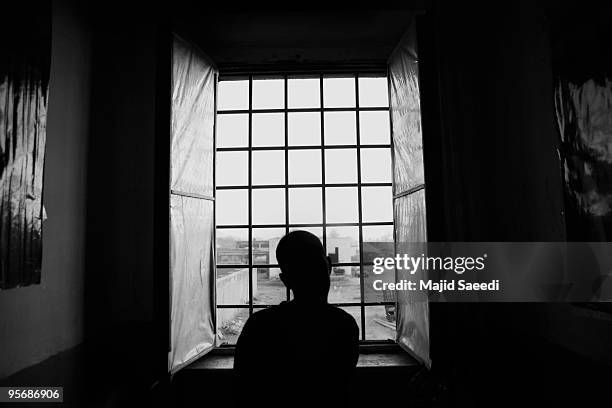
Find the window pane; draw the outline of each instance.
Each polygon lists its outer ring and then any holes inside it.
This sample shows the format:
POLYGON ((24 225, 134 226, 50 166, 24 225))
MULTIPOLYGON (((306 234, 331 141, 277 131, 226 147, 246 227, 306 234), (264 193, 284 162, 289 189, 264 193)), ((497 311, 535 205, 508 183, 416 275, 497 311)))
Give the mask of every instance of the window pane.
POLYGON ((378 182, 391 183, 392 179, 392 175, 391 154, 390 149, 384 148, 375 148, 373 149, 361 149, 361 181, 364 183, 373 182, 371 183, 378 182))
POLYGON ((216 296, 218 305, 240 305, 249 303, 249 271, 248 267, 240 268, 225 268, 219 267, 216 272, 216 277, 217 291, 216 296))
POLYGON ((320 107, 320 85, 319 78, 299 78, 294 79, 288 79, 288 108, 316 108, 320 107))
POLYGON ((285 286, 279 278, 280 268, 255 268, 254 272, 257 276, 257 280, 253 290, 253 303, 255 304, 276 305, 283 301, 287 300, 287 290, 285 286))
POLYGON ((245 150, 244 152, 217 152, 216 159, 216 185, 220 186, 243 185, 248 185, 248 154, 245 150))
POLYGON ((350 107, 356 107, 355 90, 355 78, 323 78, 324 98, 324 107, 327 108, 350 107))
POLYGON ((360 117, 360 144, 384 144, 386 145, 390 144, 390 120, 388 111, 363 111, 359 113, 360 117))
POLYGON ((357 193, 357 188, 351 187, 335 187, 326 189, 326 220, 328 223, 351 222, 358 222, 358 211, 357 204, 358 200, 357 193))
POLYGON ((387 270, 386 268, 381 274, 374 274, 372 264, 375 257, 394 257, 395 253, 393 235, 393 225, 386 226, 363 226, 363 248, 364 252, 363 257, 363 261, 369 265, 364 267, 364 279, 366 283, 365 291, 366 301, 383 301, 382 292, 373 287, 375 280, 381 280, 388 283, 394 282, 395 278, 395 269, 387 270))
POLYGON ((333 266, 330 278, 330 289, 328 299, 328 303, 359 303, 361 298, 360 291, 360 283, 359 272, 360 268, 357 266, 333 266))
POLYGON ((363 235, 363 242, 394 242, 393 231, 393 225, 383 225, 381 226, 364 226, 362 231, 363 235))
POLYGON ((386 107, 389 105, 388 100, 388 94, 387 77, 359 77, 359 107, 386 107))
POLYGON ((244 225, 248 224, 248 192, 245 188, 244 190, 216 190, 216 219, 217 225, 244 225))
POLYGON ((288 141, 290 146, 316 146, 321 145, 321 127, 320 123, 321 117, 320 113, 316 112, 297 112, 288 114, 288 141))
MULTIPOLYGON (((395 291, 387 290, 381 290, 381 283, 391 283, 395 282, 395 270, 386 270, 380 274, 374 274, 372 265, 363 265, 364 277, 364 292, 365 302, 395 302, 395 291)), ((393 257, 393 253, 387 255, 393 257)))
POLYGON ((252 218, 253 224, 285 224, 285 200, 284 189, 280 188, 278 189, 256 189, 252 190, 252 218))
POLYGON ((293 150, 289 152, 289 184, 321 184, 321 150, 293 150))
POLYGON ((355 112, 324 112, 324 137, 326 145, 356 145, 356 133, 355 112))
POLYGON ((325 179, 326 183, 357 183, 357 164, 356 149, 329 149, 325 151, 325 179))
POLYGON ((389 305, 387 306, 366 306, 365 311, 366 337, 367 340, 395 340, 396 332, 395 305, 389 305))
POLYGON ((217 228, 216 233, 216 245, 217 249, 216 260, 217 264, 248 264, 248 229, 227 228, 217 228))
POLYGON ((218 84, 218 95, 217 110, 246 110, 249 106, 249 84, 248 80, 232 80, 228 81, 220 81, 218 84))
POLYGON ((285 234, 285 228, 253 228, 252 232, 253 242, 253 264, 268 264, 272 265, 278 263, 276 257, 275 253, 278 242, 285 234))
POLYGON ((322 238, 323 232, 322 234, 323 229, 320 227, 293 227, 289 229, 290 232, 299 230, 304 231, 310 232, 311 233, 318 237, 321 242, 323 241, 322 238))
POLYGON ((359 227, 350 227, 328 227, 326 231, 327 235, 326 246, 327 244, 327 253, 330 257, 333 263, 346 263, 359 262, 359 227))
POLYGON ((274 184, 283 185, 285 182, 285 152, 280 150, 276 150, 272 151, 252 151, 252 185, 274 184))
POLYGON ((261 113, 252 115, 252 146, 284 146, 284 113, 261 113))
POLYGON ((290 204, 289 209, 289 221, 293 224, 322 223, 322 193, 321 188, 293 188, 289 190, 289 200, 290 204))
POLYGON ((217 324, 219 328, 219 336, 221 344, 236 344, 238 338, 249 316, 249 309, 247 308, 234 309, 230 308, 217 308, 217 324))
POLYGON ((248 114, 219 114, 217 117, 217 147, 248 147, 248 114))
POLYGON ((362 187, 362 218, 364 222, 388 222, 393 220, 392 197, 391 187, 362 187))
POLYGON ((394 232, 393 225, 382 225, 380 226, 364 226, 362 227, 364 251, 363 258, 364 263, 372 263, 374 257, 394 257, 395 253, 393 244, 394 240, 393 236, 394 232))
POLYGON ((252 103, 253 109, 273 109, 284 108, 284 79, 259 79, 257 80, 253 80, 253 88, 252 103))

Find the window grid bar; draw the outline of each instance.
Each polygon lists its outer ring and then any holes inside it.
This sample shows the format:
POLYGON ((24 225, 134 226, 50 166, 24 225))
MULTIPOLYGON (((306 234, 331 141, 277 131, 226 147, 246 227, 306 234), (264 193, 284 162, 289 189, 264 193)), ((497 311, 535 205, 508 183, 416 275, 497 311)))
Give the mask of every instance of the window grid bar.
POLYGON ((320 65, 311 66, 306 69, 302 65, 301 69, 291 66, 283 66, 273 69, 250 71, 241 70, 227 71, 220 75, 220 81, 228 81, 247 80, 249 74, 253 74, 256 79, 279 79, 286 76, 290 79, 316 79, 320 73, 328 77, 345 77, 356 71, 362 72, 362 77, 384 77, 388 70, 386 65, 374 64, 367 64, 358 67, 355 63, 350 69, 343 65, 339 66, 331 66, 327 64, 322 66, 320 65))
MULTIPOLYGON (((320 120, 320 129, 321 151, 321 180, 323 184, 325 181, 326 170, 325 161, 325 149, 323 148, 325 145, 324 122, 324 100, 323 77, 322 73, 319 77, 319 90, 320 120)), ((326 189, 322 187, 322 240, 325 253, 327 254, 327 228, 326 221, 327 217, 326 212, 326 189)))
MULTIPOLYGON (((358 184, 360 183, 327 183, 319 184, 315 183, 311 184, 288 184, 286 179, 284 184, 270 184, 254 185, 250 186, 246 185, 231 185, 217 186, 217 190, 238 190, 251 189, 296 188, 319 188, 350 187, 391 187, 393 183, 387 182, 373 182, 358 184)), ((288 166, 286 163, 286 169, 288 166)))
MULTIPOLYGON (((251 266, 248 264, 217 264, 216 267, 223 269, 244 269, 248 267, 259 268, 277 268, 280 266, 277 264, 254 264, 251 266)), ((332 263, 332 266, 336 267, 351 266, 360 266, 359 262, 345 262, 343 263, 332 263)), ((364 266, 369 266, 372 264, 365 263, 364 266)))
MULTIPOLYGON (((364 307, 381 306, 386 306, 395 305, 395 302, 369 302, 337 303, 333 303, 329 302, 330 305, 345 307, 358 307, 363 304, 364 307)), ((225 309, 232 308, 241 309, 245 309, 249 308, 249 304, 221 304, 216 306, 219 309, 225 309)), ((275 305, 258 304, 253 305, 253 309, 261 309, 270 307, 275 305)))
POLYGON ((245 109, 227 110, 220 110, 216 113, 220 115, 245 114, 250 113, 302 113, 327 112, 350 112, 383 111, 388 111, 390 107, 384 107, 338 107, 330 108, 332 107, 304 108, 282 108, 243 110, 245 109))
MULTIPOLYGON (((252 100, 253 76, 250 74, 248 87, 249 91, 248 96, 249 100, 248 129, 248 144, 249 148, 252 147, 252 100)), ((248 268, 248 276, 249 280, 248 284, 249 292, 249 316, 253 315, 253 271, 251 267, 248 268)), ((248 221, 250 227, 253 223, 252 216, 252 190, 248 189, 248 221)), ((252 262, 252 228, 248 228, 248 261, 250 266, 252 262)), ((248 181, 249 185, 252 185, 252 151, 249 149, 248 158, 248 181)))
MULTIPOLYGON (((289 168, 288 164, 289 158, 289 150, 285 149, 284 151, 285 161, 285 225, 285 234, 289 234, 289 176, 288 178, 289 168)), ((284 134, 285 146, 289 146, 288 137, 288 114, 287 110, 288 104, 288 79, 286 75, 284 77, 284 105, 285 109, 284 116, 284 134)), ((289 301, 290 299, 290 289, 286 286, 286 300, 289 301)))
POLYGON ((336 145, 328 145, 322 146, 316 145, 274 146, 254 146, 250 147, 246 146, 240 147, 217 147, 216 152, 239 152, 251 150, 261 150, 268 151, 272 150, 276 151, 281 150, 318 150, 322 148, 327 150, 340 149, 368 148, 369 149, 391 149, 391 144, 340 144, 336 145))
MULTIPOLYGON (((217 137, 217 121, 216 117, 218 98, 218 72, 216 72, 213 84, 214 105, 213 130, 213 147, 216 147, 217 137)), ((213 200, 213 228, 212 232, 213 246, 212 250, 213 254, 213 259, 217 260, 216 235, 216 204, 213 200)), ((213 154, 213 165, 212 169, 213 175, 212 181, 213 187, 212 192, 213 198, 216 197, 216 174, 217 176, 216 167, 217 159, 216 154, 213 154)), ((214 279, 214 287, 212 288, 213 304, 217 305, 217 288, 216 284, 217 280, 217 268, 215 267, 213 271, 214 279)), ((212 317, 215 331, 215 338, 217 338, 218 330, 217 310, 215 310, 212 317)))
MULTIPOLYGON (((392 208, 394 221, 396 218, 395 209, 395 193, 396 195, 395 186, 397 182, 396 177, 395 165, 396 161, 395 143, 393 139, 393 113, 391 109, 391 105, 392 97, 389 72, 387 74, 387 89, 388 93, 387 95, 389 103, 389 128, 390 132, 389 136, 390 144, 391 161, 392 181, 394 185, 392 188, 392 208)), ((397 253, 397 228, 395 222, 393 223, 393 243, 394 253, 397 253)), ((398 280, 398 271, 396 267, 394 267, 394 278, 397 283, 398 280)), ((394 304, 397 316, 398 303, 397 305, 397 296, 396 294, 394 304)))
MULTIPOLYGON (((360 309, 362 340, 366 341, 365 312, 365 308, 364 304, 365 300, 364 273, 363 268, 360 266, 360 294, 361 302, 360 309)), ((362 189, 358 187, 358 200, 359 242, 359 263, 363 265, 363 231, 362 220, 363 222, 362 213, 362 189)), ((358 184, 361 184, 361 149, 357 149, 357 178, 358 184)), ((356 107, 359 108, 359 81, 358 75, 355 75, 355 99, 356 107)), ((356 135, 357 145, 360 145, 360 124, 359 115, 355 115, 356 119, 356 135)))
MULTIPOLYGON (((316 223, 300 224, 296 223, 294 224, 289 224, 288 227, 291 228, 296 228, 303 227, 301 228, 316 227, 322 227, 325 225, 321 223, 316 223)), ((255 228, 284 228, 287 226, 284 224, 255 224, 251 227, 255 228)), ((386 226, 393 225, 393 221, 382 221, 380 222, 363 222, 362 225, 365 226, 386 226)), ((235 225, 218 225, 217 228, 222 229, 234 229, 241 228, 245 229, 250 227, 248 224, 237 224, 235 225)), ((327 223, 326 226, 331 227, 359 226, 359 222, 347 222, 343 223, 327 223)))
MULTIPOLYGON (((360 302, 344 303, 330 303, 331 305, 343 307, 360 307, 361 315, 361 342, 366 342, 365 309, 369 306, 393 306, 395 302, 366 302, 363 266, 372 264, 364 262, 363 251, 363 226, 394 226, 394 221, 374 222, 363 222, 361 187, 373 187, 377 186, 392 187, 394 183, 361 183, 361 148, 377 148, 392 149, 392 144, 360 144, 360 126, 358 113, 362 111, 390 111, 390 107, 359 107, 359 74, 354 72, 356 104, 355 108, 324 108, 324 99, 323 74, 319 74, 320 108, 292 109, 288 108, 288 75, 284 75, 284 109, 253 109, 253 75, 248 76, 248 88, 249 110, 229 110, 217 111, 217 114, 248 114, 248 147, 234 147, 216 148, 217 152, 234 151, 248 151, 248 186, 215 186, 218 190, 241 189, 248 189, 248 225, 214 225, 220 229, 232 229, 243 228, 248 229, 248 264, 218 264, 215 268, 248 268, 249 282, 249 303, 240 305, 217 305, 217 309, 230 308, 249 309, 249 316, 253 314, 255 309, 263 309, 273 305, 253 304, 253 270, 259 268, 273 268, 279 266, 275 264, 253 264, 253 228, 284 228, 287 234, 291 228, 302 227, 321 227, 323 234, 322 239, 324 248, 327 254, 327 227, 355 226, 359 227, 359 262, 333 263, 331 267, 340 266, 360 266, 360 302), (254 225, 252 218, 252 190, 266 188, 283 188, 285 192, 285 224, 266 224, 254 225), (322 188, 322 223, 290 224, 289 219, 289 188, 309 188, 322 188), (252 152, 259 150, 285 150, 285 183, 280 185, 252 185, 252 152), (340 223, 326 223, 326 196, 325 191, 327 187, 357 187, 358 197, 358 222, 340 223), (321 149, 322 184, 288 184, 289 176, 288 155, 290 150, 316 150, 321 149), (288 114, 292 112, 320 112, 321 119, 320 124, 321 146, 289 146, 288 133, 288 114), (326 168, 325 163, 325 150, 330 149, 345 149, 355 147, 357 156, 357 183, 325 183, 326 168), (356 112, 356 145, 325 145, 324 112, 343 111, 356 112), (253 146, 252 119, 254 113, 284 113, 284 132, 285 146, 253 146)), ((286 299, 290 300, 290 292, 287 288, 286 299)))

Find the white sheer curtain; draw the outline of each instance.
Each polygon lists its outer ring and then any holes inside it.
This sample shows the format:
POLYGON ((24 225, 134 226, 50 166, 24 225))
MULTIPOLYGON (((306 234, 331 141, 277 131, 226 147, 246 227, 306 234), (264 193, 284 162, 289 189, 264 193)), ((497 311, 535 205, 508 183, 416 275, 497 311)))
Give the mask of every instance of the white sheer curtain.
MULTIPOLYGON (((415 44, 416 32, 413 20, 411 28, 395 50, 389 61, 389 79, 392 128, 394 181, 394 218, 396 233, 395 239, 399 250, 403 243, 423 243, 427 241, 426 228, 425 189, 418 73, 418 63, 415 44)), ((429 335, 429 307, 426 295, 420 292, 397 291, 397 339, 398 344, 427 366, 431 365, 429 350, 430 346, 429 335)), ((397 280, 409 279, 401 275, 407 271, 398 271, 397 280)))
POLYGON ((172 51, 172 73, 170 187, 170 268, 171 345, 168 357, 168 370, 173 373, 215 347, 214 268, 214 151, 215 95, 217 72, 214 66, 196 48, 178 37, 174 37, 172 51))

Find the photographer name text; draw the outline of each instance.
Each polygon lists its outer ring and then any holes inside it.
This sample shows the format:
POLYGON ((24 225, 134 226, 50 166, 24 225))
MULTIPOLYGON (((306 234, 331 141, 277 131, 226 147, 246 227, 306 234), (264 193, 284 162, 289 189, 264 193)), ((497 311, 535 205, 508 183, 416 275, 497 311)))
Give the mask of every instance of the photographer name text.
MULTIPOLYGON (((457 275, 462 275, 466 272, 474 271, 476 273, 484 270, 486 266, 487 253, 477 257, 433 257, 422 254, 415 257, 405 254, 387 258, 380 257, 373 260, 373 273, 379 275, 387 271, 404 270, 412 276, 418 272, 437 271, 453 272, 457 275)), ((444 279, 440 280, 422 279, 409 280, 405 279, 394 282, 386 282, 381 279, 373 280, 373 288, 377 291, 435 291, 439 292, 456 291, 500 291, 500 280, 498 279, 482 282, 476 282, 464 279, 444 279)))
POLYGON ((378 291, 390 290, 391 291, 435 291, 439 292, 452 291, 499 291, 500 287, 500 283, 498 279, 492 280, 488 282, 469 282, 463 279, 457 280, 442 280, 438 281, 430 280, 421 280, 417 281, 401 280, 397 282, 385 282, 381 280, 375 280, 373 283, 373 288, 378 291))

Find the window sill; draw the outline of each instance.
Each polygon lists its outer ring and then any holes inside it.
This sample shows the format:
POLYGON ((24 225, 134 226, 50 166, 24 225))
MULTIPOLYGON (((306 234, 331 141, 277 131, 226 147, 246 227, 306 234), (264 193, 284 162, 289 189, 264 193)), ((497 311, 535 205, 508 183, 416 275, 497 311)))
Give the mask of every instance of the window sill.
MULTIPOLYGON (((365 370, 381 368, 413 368, 421 366, 414 358, 397 346, 377 348, 379 347, 366 346, 361 348, 359 358, 357 365, 357 370, 365 370)), ((186 367, 186 370, 232 370, 234 361, 233 348, 228 347, 215 350, 186 367)))

